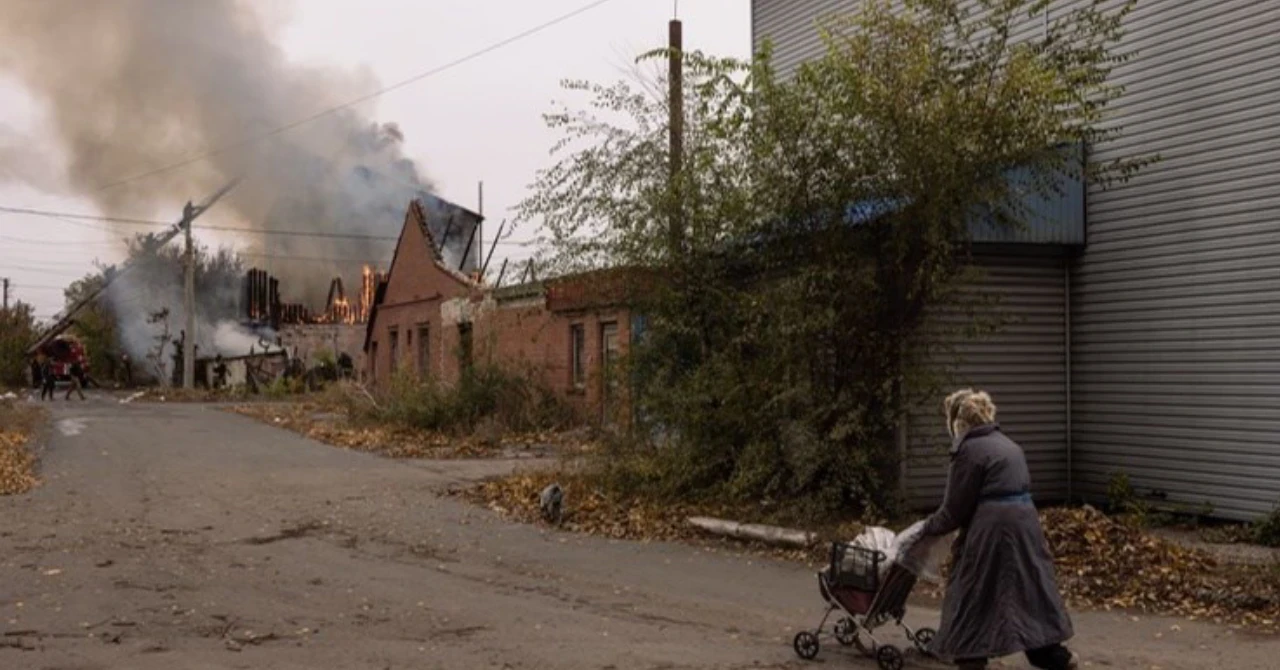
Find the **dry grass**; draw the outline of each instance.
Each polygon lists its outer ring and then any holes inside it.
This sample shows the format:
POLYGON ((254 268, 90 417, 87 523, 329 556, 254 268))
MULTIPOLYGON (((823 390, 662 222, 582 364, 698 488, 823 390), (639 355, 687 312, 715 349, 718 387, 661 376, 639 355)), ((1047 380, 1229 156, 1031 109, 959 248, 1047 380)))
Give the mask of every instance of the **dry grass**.
POLYGON ((0 401, 0 495, 10 495, 24 493, 32 489, 38 482, 34 472, 36 460, 29 448, 31 441, 44 423, 46 416, 41 408, 10 400, 0 401))
POLYGON ((306 400, 284 403, 259 403, 235 405, 228 410, 333 446, 372 453, 392 458, 417 459, 474 459, 507 457, 514 452, 535 451, 557 452, 578 451, 589 448, 588 436, 581 433, 505 433, 486 425, 466 437, 409 428, 401 425, 352 418, 346 399, 338 394, 323 394, 306 400))

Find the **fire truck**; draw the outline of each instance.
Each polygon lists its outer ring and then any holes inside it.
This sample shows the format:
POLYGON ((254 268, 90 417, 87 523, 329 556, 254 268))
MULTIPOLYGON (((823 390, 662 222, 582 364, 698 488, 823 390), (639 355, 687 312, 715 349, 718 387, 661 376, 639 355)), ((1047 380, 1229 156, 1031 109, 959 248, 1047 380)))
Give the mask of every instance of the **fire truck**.
MULTIPOLYGON (((95 290, 67 309, 31 343, 26 352, 34 365, 44 358, 52 360, 53 374, 58 381, 66 381, 70 379, 71 366, 77 362, 88 372, 88 362, 84 346, 73 337, 64 334, 75 322, 75 316, 81 309, 95 300, 120 276, 127 272, 132 266, 131 260, 118 269, 113 265, 102 272, 104 280, 95 290)), ((158 248, 166 244, 182 232, 189 232, 192 221, 238 184, 240 178, 235 178, 198 205, 187 204, 184 210, 183 218, 164 233, 150 239, 149 243, 158 248)), ((188 253, 191 242, 188 235, 188 253)))
POLYGON ((86 350, 83 344, 73 336, 61 335, 42 345, 38 351, 38 358, 42 357, 49 360, 52 374, 57 381, 61 382, 70 381, 72 365, 78 363, 86 374, 89 372, 89 363, 86 350))

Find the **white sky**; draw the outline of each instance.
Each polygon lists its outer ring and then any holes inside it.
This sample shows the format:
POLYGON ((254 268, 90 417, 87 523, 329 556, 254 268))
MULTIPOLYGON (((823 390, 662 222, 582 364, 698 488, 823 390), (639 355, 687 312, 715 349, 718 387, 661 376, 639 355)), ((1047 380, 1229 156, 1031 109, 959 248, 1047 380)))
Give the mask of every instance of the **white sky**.
MULTIPOLYGON (((377 99, 376 121, 396 121, 404 132, 406 153, 423 167, 442 197, 474 209, 479 181, 484 180, 487 239, 521 198, 537 169, 549 165, 548 151, 557 136, 544 128, 541 117, 561 95, 559 81, 566 78, 608 82, 619 79, 636 54, 665 45, 674 0, 616 0, 538 34, 377 99)), ((585 5, 587 0, 297 0, 290 22, 281 35, 281 45, 299 62, 371 67, 384 85, 414 76, 585 5)), ((115 262, 122 256, 116 234, 95 223, 81 223, 0 212, 0 276, 12 279, 11 297, 35 304, 38 317, 49 317, 63 307, 61 287, 91 271, 94 259, 115 262)), ((750 49, 750 0, 679 0, 686 47, 724 56, 747 57, 750 49)), ((20 87, 0 72, 0 133, 17 134, 16 142, 25 152, 58 153, 57 142, 41 131, 41 110, 20 87)), ((5 175, 22 174, 23 166, 0 163, 0 205, 96 214, 90 202, 4 181, 5 175)), ((531 252, 516 245, 501 245, 495 254, 495 266, 506 256, 519 261, 531 252)), ((234 239, 209 237, 207 231, 197 236, 207 244, 234 244, 234 239)), ((513 240, 530 239, 536 230, 518 229, 513 240)))

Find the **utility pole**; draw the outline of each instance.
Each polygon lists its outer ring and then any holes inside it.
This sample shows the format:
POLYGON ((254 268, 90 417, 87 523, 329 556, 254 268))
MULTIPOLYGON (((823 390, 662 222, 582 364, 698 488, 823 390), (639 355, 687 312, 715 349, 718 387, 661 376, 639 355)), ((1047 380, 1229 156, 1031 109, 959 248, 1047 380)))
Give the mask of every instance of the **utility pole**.
POLYGON ((482 252, 484 243, 483 232, 484 202, 484 181, 478 181, 478 192, 477 213, 480 217, 480 221, 477 224, 478 253, 482 252))
POLYGON ((683 245, 684 229, 680 181, 683 159, 683 109, 682 22, 677 18, 673 18, 669 23, 669 186, 672 198, 672 208, 669 235, 669 240, 673 262, 680 253, 683 245))
POLYGON ((9 306, 9 291, 10 281, 8 277, 2 279, 3 285, 3 310, 7 313, 9 306))
POLYGON ((192 224, 197 212, 189 201, 184 207, 182 223, 185 237, 185 286, 184 297, 186 320, 186 329, 183 341, 183 388, 194 389, 195 353, 196 332, 195 327, 195 259, 192 230, 192 224))

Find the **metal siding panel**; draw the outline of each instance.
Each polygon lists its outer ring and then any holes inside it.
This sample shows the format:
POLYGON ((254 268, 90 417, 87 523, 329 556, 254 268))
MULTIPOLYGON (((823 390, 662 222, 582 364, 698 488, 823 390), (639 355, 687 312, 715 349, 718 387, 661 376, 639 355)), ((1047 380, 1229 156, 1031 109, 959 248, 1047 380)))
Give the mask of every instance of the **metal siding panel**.
POLYGON ((1125 98, 1111 108, 1126 137, 1094 148, 1100 161, 1138 153, 1162 155, 1163 161, 1120 187, 1088 194, 1089 245, 1073 273, 1073 441, 1078 489, 1095 499, 1104 497, 1108 480, 1117 472, 1127 473, 1139 491, 1163 490, 1171 501, 1193 505, 1209 503, 1220 516, 1245 519, 1270 511, 1280 498, 1280 358, 1275 343, 1280 334, 1280 172, 1280 46, 1273 36, 1280 25, 1280 4, 1238 0, 1209 3, 1140 3, 1127 24, 1125 46, 1139 53, 1117 69, 1114 81, 1127 87, 1125 98))
MULTIPOLYGON (((1196 504, 1207 501, 1224 517, 1247 518, 1269 511, 1280 498, 1280 450, 1266 439, 1280 431, 1280 417, 1264 410, 1280 405, 1280 381, 1271 352, 1280 333, 1280 235, 1275 213, 1280 204, 1280 42, 1273 37, 1280 24, 1280 4, 1247 0, 1221 0, 1211 3, 1140 2, 1128 21, 1124 46, 1137 54, 1116 69, 1113 79, 1128 90, 1109 110, 1125 132, 1121 139, 1092 148, 1097 161, 1159 153, 1164 160, 1125 184, 1087 194, 1088 248, 1073 270, 1072 322, 1074 474, 1080 492, 1102 498, 1111 473, 1127 469, 1136 486, 1164 489, 1174 501, 1196 504)), ((790 74, 801 60, 822 53, 812 20, 820 14, 851 9, 857 0, 756 0, 755 43, 768 34, 778 43, 780 73, 790 74)), ((1021 328, 1016 347, 1010 339, 1002 351, 1024 362, 1001 366, 998 354, 977 344, 961 347, 971 360, 983 361, 982 377, 1010 384, 997 395, 1052 407, 1062 404, 1046 384, 1027 379, 1039 354, 1035 338, 1052 338, 1052 324, 1021 328)), ((909 476, 913 502, 933 504, 941 496, 942 446, 946 444, 936 408, 913 412, 911 454, 916 463, 909 476)), ((1018 410, 1006 399, 1000 413, 1014 433, 1018 410)), ((1053 19, 1082 1, 1054 2, 1053 19)), ((1019 26, 1015 36, 1033 33, 1034 21, 1019 26)), ((1025 304, 1028 315, 1050 313, 1025 304)), ((1014 337, 1012 327, 992 339, 1014 337)), ((1045 436, 1061 427, 1045 424, 1045 436)), ((1029 459, 1039 463, 1039 452, 1029 451, 1029 459)))
POLYGON ((774 64, 779 76, 790 77, 803 62, 820 56, 824 48, 818 32, 818 20, 831 15, 848 13, 857 8, 859 0, 753 0, 753 50, 760 50, 765 39, 771 39, 774 47, 774 64))
MULTIPOLYGON (((1043 499, 1063 498, 1066 491, 1066 436, 1065 284, 1063 259, 998 257, 979 260, 986 274, 973 290, 1000 296, 999 309, 1014 320, 998 332, 978 341, 955 343, 954 386, 973 386, 990 391, 998 406, 998 417, 1005 431, 1024 447, 1033 474, 1035 494, 1043 499)), ((941 415, 940 399, 932 399, 909 411, 907 492, 909 506, 920 510, 939 504, 945 487, 946 451, 949 441, 941 415)), ((955 321, 947 315, 933 315, 941 320, 955 321)))
MULTIPOLYGON (((861 0, 752 0, 752 27, 753 51, 761 48, 765 39, 771 39, 774 46, 775 67, 780 77, 789 78, 804 61, 820 57, 824 48, 818 32, 818 21, 829 16, 850 13, 856 10, 861 0)), ((972 241, 982 243, 1023 243, 1069 245, 1084 244, 1084 187, 1077 179, 1063 184, 1063 193, 1047 197, 1037 194, 1028 197, 1028 216, 1024 227, 1014 229, 998 228, 983 221, 976 221, 971 227, 972 241)), ((1029 17, 1018 20, 1015 34, 1029 34, 1043 23, 1039 17, 1029 17)), ((1025 171, 1015 170, 1011 173, 1012 180, 1025 179, 1025 171)))

